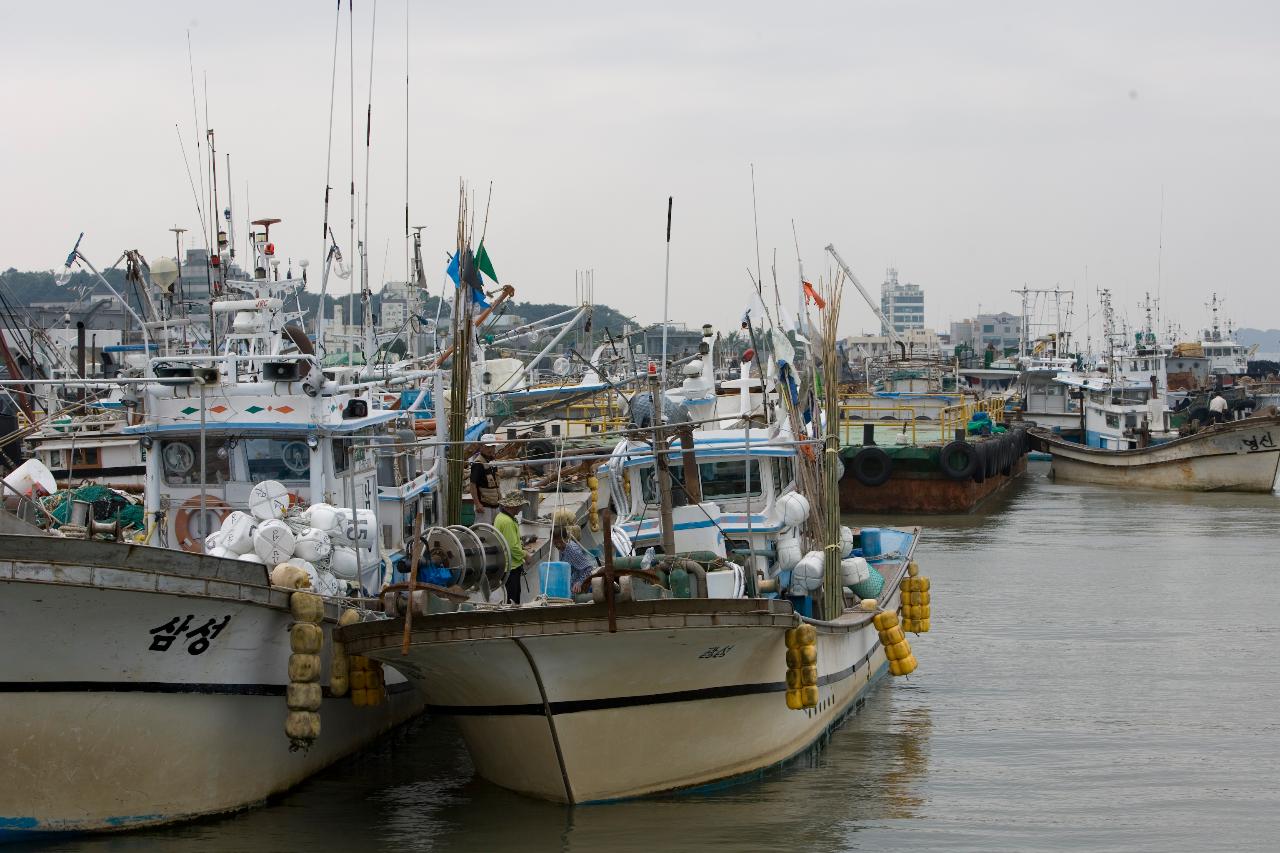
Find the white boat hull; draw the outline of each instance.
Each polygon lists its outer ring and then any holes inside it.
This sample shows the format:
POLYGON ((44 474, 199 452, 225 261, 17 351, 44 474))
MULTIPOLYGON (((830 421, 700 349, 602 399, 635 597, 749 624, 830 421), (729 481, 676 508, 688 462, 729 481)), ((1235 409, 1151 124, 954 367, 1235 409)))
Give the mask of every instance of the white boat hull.
MULTIPOLYGON (((0 633, 6 653, 0 664, 0 839, 73 831, 111 830, 166 823, 247 807, 294 785, 421 710, 425 698, 392 672, 388 674, 388 702, 374 708, 356 707, 346 698, 325 697, 321 710, 322 734, 309 750, 291 752, 284 728, 290 617, 285 592, 245 582, 243 564, 152 549, 29 537, 5 537, 0 565, 0 633), (189 632, 230 616, 223 629, 205 645, 183 632, 164 650, 154 647, 190 614, 189 632), (206 577, 180 576, 152 570, 167 560, 205 571, 206 577), (124 556, 112 566, 83 560, 87 547, 124 556), (20 557, 8 544, 20 538, 52 553, 20 557), (152 629, 168 624, 170 631, 157 634, 152 629)), ((329 642, 326 638, 322 681, 327 683, 329 642)))
MULTIPOLYGON (((600 802, 699 787, 763 771, 806 750, 860 703, 867 690, 888 667, 869 613, 850 614, 818 628, 820 700, 816 708, 797 711, 785 707, 785 630, 799 623, 787 603, 775 601, 702 599, 619 604, 616 633, 610 633, 603 604, 534 608, 498 614, 450 614, 416 619, 410 655, 401 658, 393 627, 366 625, 344 630, 351 648, 400 668, 426 692, 432 712, 454 715, 480 775, 501 786, 541 799, 570 803, 600 802)), ((891 609, 897 606, 896 591, 883 602, 891 609)))
POLYGON ((1269 492, 1273 490, 1280 465, 1280 418, 1252 418, 1216 426, 1193 435, 1142 449, 1120 451, 1091 448, 1058 439, 1037 430, 1034 434, 1052 456, 1052 475, 1055 480, 1156 489, 1210 491, 1269 492))

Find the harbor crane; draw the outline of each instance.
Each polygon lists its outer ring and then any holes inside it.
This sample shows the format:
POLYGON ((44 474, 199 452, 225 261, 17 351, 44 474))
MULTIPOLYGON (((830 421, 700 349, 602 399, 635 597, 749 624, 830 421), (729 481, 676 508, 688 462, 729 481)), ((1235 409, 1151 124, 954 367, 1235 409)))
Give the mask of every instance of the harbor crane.
POLYGON ((880 321, 892 343, 899 347, 905 359, 907 348, 906 343, 894 328, 885 315, 837 251, 833 244, 828 244, 824 249, 830 254, 846 276, 854 285, 866 301, 875 315, 880 321))

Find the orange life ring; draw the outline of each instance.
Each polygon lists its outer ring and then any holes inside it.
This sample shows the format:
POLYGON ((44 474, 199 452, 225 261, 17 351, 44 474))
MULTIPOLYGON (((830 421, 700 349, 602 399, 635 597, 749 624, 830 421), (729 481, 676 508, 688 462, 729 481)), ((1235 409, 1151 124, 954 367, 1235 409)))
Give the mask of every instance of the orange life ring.
MULTIPOLYGON (((181 549, 190 553, 204 553, 204 540, 192 540, 190 528, 191 520, 196 513, 200 512, 201 504, 201 497, 197 495, 186 500, 174 515, 175 535, 181 549)), ((219 514, 219 523, 224 520, 232 511, 232 507, 221 499, 205 496, 205 511, 211 511, 219 514)))

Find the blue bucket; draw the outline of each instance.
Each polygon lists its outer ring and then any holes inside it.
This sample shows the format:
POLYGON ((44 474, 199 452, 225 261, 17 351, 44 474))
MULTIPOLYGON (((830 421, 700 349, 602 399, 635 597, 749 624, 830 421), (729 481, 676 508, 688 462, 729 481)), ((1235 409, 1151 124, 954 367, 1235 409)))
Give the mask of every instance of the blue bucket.
POLYGON ((539 586, 540 594, 555 598, 570 598, 570 563, 561 561, 541 562, 539 568, 539 586))
POLYGON ((882 553, 880 534, 881 532, 879 528, 864 528, 861 529, 861 545, 862 555, 869 560, 881 555, 882 553))

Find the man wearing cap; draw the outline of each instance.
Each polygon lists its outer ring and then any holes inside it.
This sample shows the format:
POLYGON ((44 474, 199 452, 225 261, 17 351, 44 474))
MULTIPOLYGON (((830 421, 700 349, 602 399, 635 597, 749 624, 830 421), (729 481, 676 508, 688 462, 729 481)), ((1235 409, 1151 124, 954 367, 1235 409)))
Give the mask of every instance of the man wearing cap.
POLYGON ((527 502, 519 491, 513 490, 503 494, 498 504, 498 511, 493 525, 503 537, 507 545, 509 557, 508 564, 508 572, 505 585, 508 603, 520 603, 525 571, 524 565, 525 559, 524 543, 521 536, 517 515, 527 502))
POLYGON ((496 468, 491 464, 496 455, 496 434, 486 434, 482 436, 479 454, 473 458, 470 467, 470 493, 472 498, 476 522, 494 523, 501 494, 496 468))

